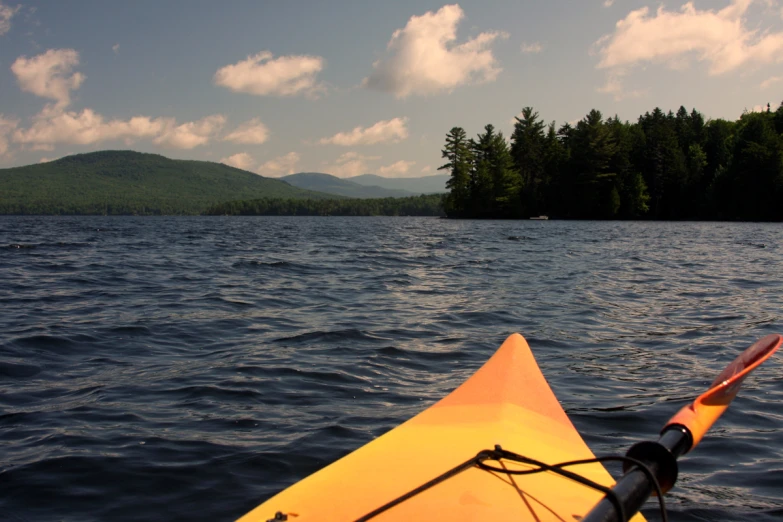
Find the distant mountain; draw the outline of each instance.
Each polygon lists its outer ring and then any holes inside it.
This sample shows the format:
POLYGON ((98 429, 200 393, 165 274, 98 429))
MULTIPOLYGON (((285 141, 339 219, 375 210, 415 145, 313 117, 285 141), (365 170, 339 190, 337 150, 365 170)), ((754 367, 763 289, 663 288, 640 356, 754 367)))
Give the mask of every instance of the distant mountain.
POLYGON ((370 185, 395 190, 402 190, 416 194, 444 193, 448 191, 446 184, 450 176, 447 174, 440 174, 422 177, 410 178, 388 178, 372 174, 363 174, 363 175, 347 178, 345 180, 364 185, 370 185))
POLYGON ((280 179, 296 187, 304 189, 357 198, 371 198, 404 197, 415 195, 414 193, 399 189, 391 189, 365 184, 358 183, 337 177, 329 174, 309 172, 304 172, 281 177, 280 179))
POLYGON ((0 214, 198 214, 216 204, 230 201, 263 198, 320 199, 335 199, 334 195, 300 189, 280 180, 267 178, 223 164, 203 161, 173 160, 160 155, 126 151, 103 151, 69 156, 51 162, 5 169, 0 169, 0 214))

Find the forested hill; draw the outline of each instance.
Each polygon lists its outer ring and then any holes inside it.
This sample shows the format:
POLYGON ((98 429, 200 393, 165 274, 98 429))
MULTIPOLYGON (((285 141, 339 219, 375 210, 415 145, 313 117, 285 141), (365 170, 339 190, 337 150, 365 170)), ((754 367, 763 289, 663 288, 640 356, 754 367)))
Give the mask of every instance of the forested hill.
POLYGON ((210 206, 228 201, 260 198, 313 199, 332 199, 338 196, 300 189, 279 180, 271 179, 219 163, 170 159, 159 155, 127 151, 103 151, 65 157, 52 162, 0 170, 0 214, 200 214, 210 206))
POLYGON ((207 215, 248 215, 301 216, 444 216, 442 204, 444 194, 433 194, 405 197, 327 200, 297 200, 277 198, 268 198, 245 201, 235 201, 216 205, 205 211, 207 215))
POLYGON ((443 174, 430 175, 419 177, 389 178, 371 174, 364 174, 344 179, 352 182, 367 186, 377 186, 388 189, 403 190, 415 194, 431 194, 447 192, 445 185, 450 176, 443 174))
POLYGON ((440 168, 450 174, 445 210, 449 217, 487 218, 521 218, 540 215, 563 218, 594 219, 681 219, 782 221, 783 214, 783 109, 782 105, 774 112, 768 104, 766 111, 743 114, 737 121, 707 120, 695 109, 689 112, 683 106, 675 113, 656 109, 641 116, 633 123, 621 121, 616 117, 606 119, 595 109, 574 125, 546 125, 532 108, 526 107, 517 119, 509 141, 490 124, 475 138, 468 138, 464 128, 454 126, 448 134, 442 154, 447 163, 440 168))
POLYGON ((415 195, 414 193, 402 190, 395 190, 383 188, 380 186, 369 186, 360 184, 325 173, 304 172, 285 176, 284 175, 281 179, 294 186, 305 189, 350 197, 361 198, 374 198, 405 197, 415 195))

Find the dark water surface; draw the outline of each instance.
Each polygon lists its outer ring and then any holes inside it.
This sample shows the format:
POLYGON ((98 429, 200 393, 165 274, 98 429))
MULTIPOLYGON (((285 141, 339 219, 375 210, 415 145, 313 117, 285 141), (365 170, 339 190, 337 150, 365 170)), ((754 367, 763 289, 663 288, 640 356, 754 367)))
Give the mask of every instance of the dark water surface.
MULTIPOLYGON (((480 222, 414 218, 256 218, 4 217, 0 219, 0 520, 232 520, 288 485, 394 427, 453 389, 479 367, 512 331, 525 334, 545 374, 574 423, 597 455, 623 452, 634 441, 653 437, 675 410, 700 393, 737 353, 763 335, 783 332, 783 224, 589 222, 480 222)), ((783 359, 780 354, 747 381, 739 397, 693 455, 682 461, 680 483, 668 497, 672 520, 781 520, 783 511, 783 359)), ((653 503, 645 513, 657 520, 653 503)))

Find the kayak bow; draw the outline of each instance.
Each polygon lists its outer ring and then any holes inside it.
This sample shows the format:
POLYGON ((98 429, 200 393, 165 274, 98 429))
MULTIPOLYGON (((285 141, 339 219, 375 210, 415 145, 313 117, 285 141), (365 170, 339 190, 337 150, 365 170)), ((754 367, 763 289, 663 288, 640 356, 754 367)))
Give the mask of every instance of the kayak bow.
POLYGON ((643 463, 644 470, 632 465, 614 489, 615 481, 593 455, 565 413, 542 374, 524 337, 514 333, 475 374, 443 399, 401 425, 337 461, 279 493, 241 518, 239 522, 267 522, 279 520, 314 521, 385 521, 440 520, 467 521, 490 520, 538 521, 619 520, 620 511, 636 522, 646 520, 637 511, 659 481, 664 493, 676 481, 676 457, 690 450, 733 399, 743 379, 779 347, 781 336, 768 336, 752 346, 720 375, 713 387, 674 417, 664 430, 659 442, 640 443, 629 451, 629 456, 643 463), (570 463, 567 470, 556 463, 570 463))
MULTIPOLYGON (((514 333, 477 372, 445 398, 396 428, 271 498, 243 517, 240 522, 265 522, 278 514, 296 522, 317 521, 353 521, 402 496, 476 455, 479 451, 499 445, 505 449, 545 463, 590 459, 594 457, 563 410, 541 372, 525 339, 514 333)), ((571 522, 583 515, 603 497, 602 493, 552 473, 516 476, 487 471, 474 466, 378 515, 377 521, 446 520, 563 520, 571 522)), ((600 463, 592 463, 572 469, 587 479, 607 487, 615 482, 600 463)), ((511 469, 528 469, 532 466, 505 462, 501 464, 511 469)))

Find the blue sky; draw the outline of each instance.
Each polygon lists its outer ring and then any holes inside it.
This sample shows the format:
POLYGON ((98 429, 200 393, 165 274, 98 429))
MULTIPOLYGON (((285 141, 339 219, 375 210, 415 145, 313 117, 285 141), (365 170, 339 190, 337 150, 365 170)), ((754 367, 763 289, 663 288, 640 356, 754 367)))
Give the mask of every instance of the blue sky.
POLYGON ((366 173, 410 177, 437 174, 445 135, 452 126, 462 126, 472 137, 490 122, 508 135, 515 115, 525 106, 533 106, 545 121, 576 122, 593 108, 632 121, 653 107, 675 110, 681 105, 699 110, 709 118, 737 119, 744 111, 783 101, 783 0, 709 0, 659 3, 642 0, 504 1, 463 1, 458 4, 425 1, 199 1, 0 1, 0 168, 35 163, 77 153, 108 149, 132 149, 182 159, 221 161, 270 177, 303 171, 321 171, 344 177, 366 173))

